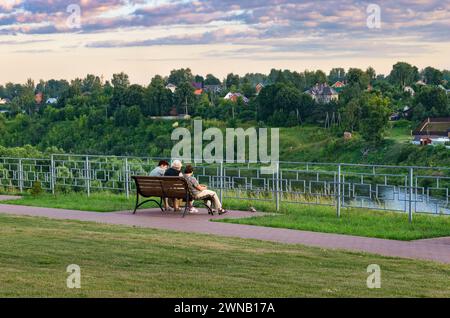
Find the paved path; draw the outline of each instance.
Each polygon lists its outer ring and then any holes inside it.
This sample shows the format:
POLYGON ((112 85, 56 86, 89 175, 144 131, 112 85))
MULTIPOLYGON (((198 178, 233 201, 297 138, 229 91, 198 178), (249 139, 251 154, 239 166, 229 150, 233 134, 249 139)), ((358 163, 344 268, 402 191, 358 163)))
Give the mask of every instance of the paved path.
POLYGON ((0 204, 0 213, 15 215, 40 216, 55 219, 63 219, 89 221, 101 223, 132 226, 208 234, 230 237, 248 238, 283 243, 296 244, 333 249, 339 249, 377 254, 386 256, 430 260, 450 264, 450 238, 431 239, 408 242, 334 234, 319 233, 313 232, 234 224, 211 222, 210 219, 218 219, 228 217, 236 218, 254 216, 256 213, 232 211, 227 216, 208 216, 205 211, 197 215, 188 215, 184 219, 178 214, 164 214, 159 210, 155 209, 140 211, 134 216, 129 211, 123 212, 105 213, 87 212, 79 211, 0 204))

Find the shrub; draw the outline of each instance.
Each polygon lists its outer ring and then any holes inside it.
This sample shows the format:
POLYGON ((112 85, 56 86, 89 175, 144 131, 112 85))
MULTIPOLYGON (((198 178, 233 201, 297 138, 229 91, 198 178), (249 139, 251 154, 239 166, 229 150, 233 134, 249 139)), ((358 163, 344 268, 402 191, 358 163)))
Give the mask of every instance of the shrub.
POLYGON ((32 188, 31 188, 30 192, 33 196, 37 196, 41 194, 43 191, 41 183, 39 181, 35 181, 33 184, 32 188))

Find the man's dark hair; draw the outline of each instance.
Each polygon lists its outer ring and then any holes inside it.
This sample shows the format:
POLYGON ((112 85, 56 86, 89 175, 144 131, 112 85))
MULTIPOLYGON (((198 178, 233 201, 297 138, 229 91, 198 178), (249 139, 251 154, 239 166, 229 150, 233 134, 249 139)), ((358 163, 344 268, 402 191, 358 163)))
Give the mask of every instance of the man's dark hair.
POLYGON ((158 165, 159 166, 169 166, 169 163, 167 161, 163 160, 161 160, 158 165))
POLYGON ((194 169, 193 169, 192 165, 187 165, 185 168, 185 174, 188 174, 193 173, 194 169))

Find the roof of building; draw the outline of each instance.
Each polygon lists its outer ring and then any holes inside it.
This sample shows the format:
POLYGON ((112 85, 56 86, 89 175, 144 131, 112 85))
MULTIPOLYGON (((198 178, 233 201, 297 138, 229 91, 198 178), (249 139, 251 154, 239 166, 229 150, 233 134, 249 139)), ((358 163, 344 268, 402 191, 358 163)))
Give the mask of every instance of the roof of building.
POLYGON ((192 86, 197 89, 202 89, 203 87, 203 83, 199 82, 194 82, 193 81, 192 86))
POLYGON ((315 96, 326 96, 337 95, 338 93, 331 87, 326 84, 317 84, 310 89, 306 91, 308 93, 315 96))
POLYGON ((204 90, 208 92, 213 91, 217 92, 223 90, 222 85, 216 84, 218 85, 204 85, 204 90))
POLYGON ((48 98, 46 101, 47 104, 53 104, 58 102, 58 99, 56 98, 48 98))
POLYGON ((338 81, 336 82, 331 86, 334 88, 341 88, 346 86, 345 83, 341 82, 342 81, 338 81))
POLYGON ((248 104, 249 100, 247 97, 240 93, 235 93, 229 92, 224 98, 224 99, 229 100, 235 100, 240 97, 241 97, 246 104, 247 102, 248 104))

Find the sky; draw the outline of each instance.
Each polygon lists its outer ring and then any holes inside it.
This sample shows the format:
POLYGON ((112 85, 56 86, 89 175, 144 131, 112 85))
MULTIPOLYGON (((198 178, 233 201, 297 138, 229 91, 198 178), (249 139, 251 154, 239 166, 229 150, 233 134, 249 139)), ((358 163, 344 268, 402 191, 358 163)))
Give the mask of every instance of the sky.
POLYGON ((133 83, 147 84, 155 74, 168 75, 173 68, 189 67, 196 74, 204 75, 212 73, 221 78, 232 72, 243 75, 247 73, 267 73, 273 68, 299 71, 320 69, 327 72, 334 67, 358 67, 364 69, 371 65, 380 74, 388 74, 397 61, 406 61, 420 68, 431 66, 441 69, 450 69, 450 0, 399 0, 393 1, 325 0, 98 0, 0 0, 0 83, 11 82, 25 83, 26 79, 71 79, 89 74, 101 75, 106 79, 111 78, 113 73, 126 72, 133 83))

